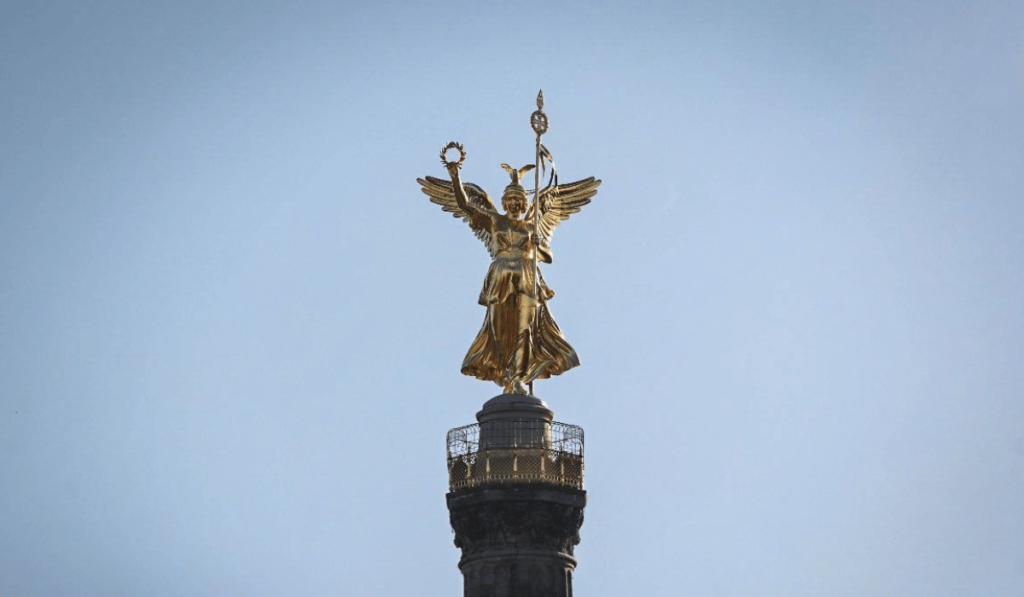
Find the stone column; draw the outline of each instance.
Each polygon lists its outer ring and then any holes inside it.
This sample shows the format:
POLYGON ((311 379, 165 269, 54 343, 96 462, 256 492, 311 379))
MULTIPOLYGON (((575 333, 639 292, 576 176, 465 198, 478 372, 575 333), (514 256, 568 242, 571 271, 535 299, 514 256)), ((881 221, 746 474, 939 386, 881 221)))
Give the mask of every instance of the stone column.
MULTIPOLYGON (((572 551, 579 542, 586 497, 584 490, 548 482, 526 482, 511 480, 487 483, 451 492, 447 496, 451 525, 455 532, 455 545, 463 551, 459 566, 464 578, 464 597, 572 597, 572 576, 577 563, 572 551)), ((531 396, 501 395, 487 402, 476 417, 481 424, 480 445, 494 451, 550 445, 552 413, 541 400, 531 396), (494 428, 490 421, 500 421, 500 431, 494 428)))

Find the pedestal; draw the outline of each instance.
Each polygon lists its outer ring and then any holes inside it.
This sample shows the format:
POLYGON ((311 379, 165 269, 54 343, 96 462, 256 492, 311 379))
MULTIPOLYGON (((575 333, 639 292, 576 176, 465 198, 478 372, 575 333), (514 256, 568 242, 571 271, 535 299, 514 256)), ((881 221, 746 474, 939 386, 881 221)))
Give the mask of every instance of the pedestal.
POLYGON ((464 597, 572 597, 572 575, 577 563, 572 552, 580 540, 579 532, 586 503, 586 493, 582 488, 582 429, 552 422, 553 415, 542 401, 532 396, 502 395, 488 401, 477 415, 478 422, 476 441, 466 439, 466 427, 449 433, 449 467, 451 492, 446 496, 451 525, 455 532, 455 545, 463 551, 459 566, 464 578, 464 597), (452 433, 470 448, 453 455, 452 433), (567 469, 566 462, 577 468, 567 469))

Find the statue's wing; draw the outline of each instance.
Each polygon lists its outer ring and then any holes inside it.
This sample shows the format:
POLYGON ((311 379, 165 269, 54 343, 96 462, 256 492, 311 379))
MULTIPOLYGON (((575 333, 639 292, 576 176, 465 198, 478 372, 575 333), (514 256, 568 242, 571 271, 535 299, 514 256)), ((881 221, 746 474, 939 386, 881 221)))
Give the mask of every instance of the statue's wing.
MULTIPOLYGON (((602 181, 590 177, 576 182, 550 186, 542 190, 540 203, 541 209, 538 224, 540 239, 540 254, 541 260, 550 263, 551 257, 549 248, 551 239, 554 231, 562 221, 567 220, 571 214, 579 212, 582 207, 591 201, 602 181)), ((525 217, 528 222, 533 222, 535 205, 530 208, 525 217)))
MULTIPOLYGON (((460 218, 467 222, 474 231, 477 237, 490 249, 490 237, 489 220, 476 217, 461 208, 457 202, 453 185, 451 181, 428 176, 424 179, 416 179, 422 186, 422 191, 430 197, 430 201, 441 206, 443 211, 450 213, 455 217, 460 218)), ((477 185, 472 183, 462 183, 469 202, 481 210, 489 214, 497 213, 493 203, 485 191, 477 185)))

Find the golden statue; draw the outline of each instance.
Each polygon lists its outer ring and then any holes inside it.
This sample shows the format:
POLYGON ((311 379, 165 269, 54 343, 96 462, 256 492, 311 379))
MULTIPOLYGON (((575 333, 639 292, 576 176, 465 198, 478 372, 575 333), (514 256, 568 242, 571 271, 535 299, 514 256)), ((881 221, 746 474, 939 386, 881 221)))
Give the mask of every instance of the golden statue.
POLYGON ((552 174, 547 186, 539 191, 541 167, 550 161, 550 153, 539 142, 547 127, 547 119, 542 111, 543 99, 538 95, 538 109, 530 119, 537 136, 537 165, 531 164, 518 169, 502 164, 512 177, 502 196, 503 214, 499 213, 488 195, 478 185, 462 182, 459 171, 465 159, 465 152, 460 144, 451 141, 441 151, 441 159, 452 181, 428 176, 418 180, 431 201, 466 222, 486 246, 492 259, 478 301, 487 309, 483 324, 462 364, 462 373, 503 386, 506 393, 527 394, 525 384, 560 374, 580 364, 577 354, 564 338, 546 304, 555 294, 546 284, 538 268, 538 261, 551 263, 550 241, 556 227, 591 201, 602 181, 591 178, 559 185, 552 163, 552 174), (520 176, 535 169, 534 202, 529 205, 528 193, 520 183, 520 176), (451 148, 460 151, 458 162, 449 161, 446 154, 451 148))

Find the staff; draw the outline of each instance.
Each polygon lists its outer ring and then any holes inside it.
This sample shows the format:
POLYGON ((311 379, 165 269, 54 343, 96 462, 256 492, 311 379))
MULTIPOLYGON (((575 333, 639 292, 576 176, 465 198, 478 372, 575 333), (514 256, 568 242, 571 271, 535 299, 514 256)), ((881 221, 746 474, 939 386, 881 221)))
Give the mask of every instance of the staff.
POLYGON ((537 97, 537 103, 538 109, 531 116, 531 126, 536 134, 535 170, 534 209, 533 217, 534 255, 533 262, 534 284, 534 296, 537 296, 538 286, 539 231, 540 195, 541 149, 541 138, 548 128, 548 119, 542 110, 544 101, 541 89, 537 97))
MULTIPOLYGON (((542 90, 539 90, 537 98, 537 109, 531 116, 531 126, 536 135, 535 168, 535 176, 533 226, 534 249, 533 256, 533 297, 539 297, 539 244, 540 240, 539 233, 540 195, 541 149, 541 138, 548 128, 548 119, 542 109, 544 104, 542 90)), ((533 382, 532 379, 529 383, 530 394, 533 395, 533 382)))

